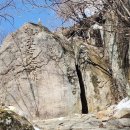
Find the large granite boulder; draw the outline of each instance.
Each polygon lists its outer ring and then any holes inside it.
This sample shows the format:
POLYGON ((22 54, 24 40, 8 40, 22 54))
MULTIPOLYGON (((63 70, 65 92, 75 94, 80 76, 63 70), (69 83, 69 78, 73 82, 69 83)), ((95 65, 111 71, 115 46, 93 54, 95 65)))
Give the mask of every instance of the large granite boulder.
POLYGON ((50 118, 60 116, 67 115, 71 113, 81 113, 80 96, 80 91, 75 65, 74 55, 66 39, 62 39, 53 34, 46 28, 42 26, 35 24, 31 23, 27 23, 17 31, 9 35, 4 41, 0 50, 0 101, 5 103, 6 106, 11 105, 15 106, 18 109, 22 110, 29 117, 35 117, 50 118), (65 44, 65 46, 62 45, 65 44))

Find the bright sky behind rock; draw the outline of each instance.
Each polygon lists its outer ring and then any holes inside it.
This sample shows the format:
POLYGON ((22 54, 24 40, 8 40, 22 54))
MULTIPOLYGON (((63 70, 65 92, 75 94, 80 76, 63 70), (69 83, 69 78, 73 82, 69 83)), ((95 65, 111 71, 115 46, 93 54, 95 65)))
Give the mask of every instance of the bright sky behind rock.
MULTIPOLYGON (((6 8, 6 12, 14 18, 12 20, 10 17, 9 21, 5 20, 0 21, 0 43, 1 43, 1 39, 4 39, 2 37, 6 35, 11 32, 13 32, 19 28, 24 24, 28 22, 31 22, 38 23, 39 18, 42 22, 44 26, 45 26, 51 30, 55 30, 57 27, 61 27, 63 22, 56 14, 54 11, 48 8, 31 8, 33 7, 29 4, 22 4, 21 0, 13 0, 15 3, 16 8, 14 7, 6 8)), ((89 8, 85 10, 85 14, 86 12, 87 16, 89 16, 93 15, 93 11, 89 8)), ((67 22, 69 23, 64 24, 64 26, 71 26, 72 24, 72 22, 67 22)), ((0 4, 6 1, 4 0, 0 0, 0 4)), ((44 5, 44 0, 42 0, 42 4, 44 5)), ((40 0, 39 0, 36 2, 40 2, 40 0)))
MULTIPOLYGON (((57 16, 53 10, 46 8, 37 8, 31 9, 33 8, 29 5, 26 5, 26 6, 21 3, 20 0, 14 0, 16 1, 16 5, 17 9, 11 8, 10 8, 6 11, 9 12, 10 15, 13 16, 14 19, 10 19, 11 23, 7 21, 4 20, 0 21, 0 33, 4 34, 8 34, 6 33, 14 31, 23 25, 24 23, 31 22, 37 23, 39 18, 40 18, 44 26, 48 27, 51 30, 53 30, 60 26, 62 26, 62 20, 57 16)), ((1 0, 0 1, 1 3, 1 0)))

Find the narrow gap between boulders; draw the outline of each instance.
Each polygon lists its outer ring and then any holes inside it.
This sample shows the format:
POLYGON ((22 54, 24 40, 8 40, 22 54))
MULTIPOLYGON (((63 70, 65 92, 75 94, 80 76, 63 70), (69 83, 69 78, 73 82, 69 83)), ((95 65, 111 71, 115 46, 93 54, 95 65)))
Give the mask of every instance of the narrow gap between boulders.
POLYGON ((82 74, 78 65, 74 65, 76 66, 76 70, 79 82, 80 90, 80 94, 82 109, 82 114, 87 114, 88 112, 88 106, 86 97, 84 84, 82 74))

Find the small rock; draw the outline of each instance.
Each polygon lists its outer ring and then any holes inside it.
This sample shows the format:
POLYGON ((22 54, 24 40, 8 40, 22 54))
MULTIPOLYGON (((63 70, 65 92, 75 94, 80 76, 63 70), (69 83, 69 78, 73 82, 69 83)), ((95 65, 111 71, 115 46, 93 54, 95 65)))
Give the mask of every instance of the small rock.
POLYGON ((107 128, 112 129, 112 130, 115 129, 120 129, 124 128, 122 124, 120 124, 120 122, 116 119, 112 120, 110 120, 107 122, 106 123, 104 126, 107 128))
POLYGON ((113 117, 118 119, 121 118, 130 118, 130 109, 125 108, 117 111, 116 111, 114 115, 113 116, 113 117))
POLYGON ((39 128, 35 126, 34 129, 35 130, 41 130, 39 128))
POLYGON ((102 121, 106 121, 110 119, 111 117, 112 110, 110 109, 106 109, 108 110, 100 111, 98 112, 96 116, 96 117, 102 121))

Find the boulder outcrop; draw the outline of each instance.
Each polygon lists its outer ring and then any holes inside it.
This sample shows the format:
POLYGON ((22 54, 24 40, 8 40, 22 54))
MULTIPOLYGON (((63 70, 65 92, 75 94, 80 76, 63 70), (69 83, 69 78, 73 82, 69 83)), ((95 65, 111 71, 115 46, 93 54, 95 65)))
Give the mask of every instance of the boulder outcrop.
POLYGON ((67 115, 71 113, 80 113, 81 109, 80 96, 80 89, 78 81, 77 72, 76 74, 74 55, 71 47, 67 41, 60 38, 53 34, 46 28, 32 23, 28 23, 24 25, 24 26, 14 33, 13 33, 6 38, 0 50, 0 87, 0 100, 5 103, 5 106, 12 105, 24 112, 30 117, 36 117, 49 118, 67 115), (63 48, 63 43, 65 45, 63 48), (66 48, 68 49, 66 52, 66 48))
POLYGON ((0 101, 5 103, 5 105, 12 105, 25 112, 28 117, 50 118, 70 115, 74 113, 79 113, 86 114, 90 112, 96 112, 105 109, 113 104, 115 104, 125 97, 129 95, 129 56, 130 58, 129 49, 129 40, 128 36, 129 32, 128 30, 122 30, 123 34, 119 32, 117 27, 121 26, 121 30, 125 26, 123 22, 121 23, 112 10, 104 15, 106 21, 102 24, 96 23, 87 29, 85 33, 87 35, 85 39, 81 39, 80 35, 75 35, 68 39, 61 34, 59 35, 51 32, 44 26, 32 23, 28 23, 26 24, 15 32, 9 35, 4 41, 0 50, 0 101))

